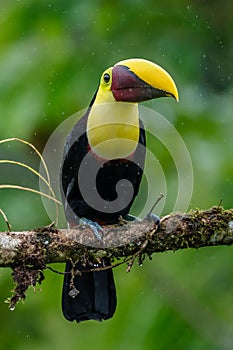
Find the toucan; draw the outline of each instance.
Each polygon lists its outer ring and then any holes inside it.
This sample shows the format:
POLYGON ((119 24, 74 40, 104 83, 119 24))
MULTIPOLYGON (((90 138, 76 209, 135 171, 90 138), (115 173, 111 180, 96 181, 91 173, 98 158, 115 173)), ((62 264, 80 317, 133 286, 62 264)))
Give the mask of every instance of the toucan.
MULTIPOLYGON (((144 59, 135 58, 121 61, 103 72, 96 92, 88 108, 81 119, 77 122, 66 139, 61 170, 61 189, 65 213, 68 227, 73 227, 81 223, 87 223, 92 227, 97 239, 101 238, 101 228, 105 225, 116 224, 123 218, 127 219, 131 207, 138 192, 143 173, 146 145, 146 137, 143 124, 139 117, 138 103, 156 98, 169 96, 175 98, 178 102, 178 93, 175 83, 169 74, 157 64, 144 59)), ((112 317, 116 308, 116 293, 112 269, 106 268, 93 271, 95 266, 111 267, 111 261, 105 257, 103 260, 78 262, 73 266, 70 261, 66 263, 66 267, 62 295, 62 308, 65 318, 70 321, 96 320, 101 321, 112 317), (70 273, 77 270, 79 273, 70 273)))

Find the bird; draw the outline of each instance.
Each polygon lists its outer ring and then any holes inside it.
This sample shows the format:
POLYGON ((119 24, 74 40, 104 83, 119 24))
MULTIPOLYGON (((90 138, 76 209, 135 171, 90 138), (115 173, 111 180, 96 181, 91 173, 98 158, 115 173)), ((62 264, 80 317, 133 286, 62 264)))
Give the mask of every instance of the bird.
MULTIPOLYGON (((141 58, 131 58, 120 61, 102 73, 97 89, 87 110, 78 122, 74 125, 65 142, 63 158, 61 168, 61 188, 63 205, 68 227, 76 227, 80 222, 90 225, 97 239, 101 239, 101 228, 105 225, 117 224, 121 218, 131 218, 129 213, 134 200, 138 193, 143 173, 146 149, 146 136, 143 123, 140 119, 138 103, 162 97, 172 97, 178 101, 178 91, 174 81, 167 71, 152 61, 141 58)), ((62 309, 64 317, 70 321, 82 322, 88 320, 100 321, 109 319, 114 315, 116 307, 116 291, 110 259, 105 258, 100 261, 77 262, 74 267, 69 261, 66 265, 62 294, 62 309), (72 270, 78 270, 78 274, 72 275, 72 270), (101 267, 97 271, 93 271, 96 266, 101 267)))

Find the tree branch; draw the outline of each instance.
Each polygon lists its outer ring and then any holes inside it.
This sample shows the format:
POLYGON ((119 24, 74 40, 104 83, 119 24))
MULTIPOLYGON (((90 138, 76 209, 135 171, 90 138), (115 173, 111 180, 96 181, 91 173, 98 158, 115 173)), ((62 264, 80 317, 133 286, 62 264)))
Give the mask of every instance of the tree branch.
MULTIPOLYGON (((25 299, 25 292, 29 286, 34 286, 44 279, 43 271, 49 263, 72 261, 74 265, 77 261, 95 263, 108 256, 111 260, 123 258, 123 262, 129 261, 127 271, 131 269, 136 257, 141 263, 147 254, 150 258, 153 253, 181 249, 233 244, 233 209, 225 210, 220 207, 214 207, 208 210, 198 210, 183 214, 175 213, 162 218, 159 228, 154 214, 149 215, 144 219, 131 222, 123 222, 119 225, 104 226, 103 237, 101 241, 97 240, 89 226, 80 225, 73 229, 56 229, 52 225, 31 231, 17 232, 0 232, 0 267, 12 267, 13 280, 17 283, 12 296, 8 301, 11 309, 15 309, 15 304, 21 299, 25 299)), ((109 267, 92 268, 96 270, 105 269, 109 267)), ((110 266, 116 267, 120 263, 110 266)))
POLYGON ((233 244, 233 209, 225 210, 220 207, 214 207, 210 209, 202 211, 198 210, 183 214, 177 213, 169 215, 161 219, 161 223, 158 229, 155 218, 152 214, 142 220, 138 220, 117 226, 113 225, 106 226, 102 241, 97 240, 89 226, 80 225, 73 229, 57 229, 51 226, 45 227, 31 231, 17 232, 0 232, 0 267, 12 267, 19 265, 44 266, 50 263, 70 261, 92 261, 105 257, 116 258, 132 256, 138 252, 150 255, 157 252, 162 252, 170 250, 175 251, 179 249, 194 248, 221 245, 229 245, 233 244))

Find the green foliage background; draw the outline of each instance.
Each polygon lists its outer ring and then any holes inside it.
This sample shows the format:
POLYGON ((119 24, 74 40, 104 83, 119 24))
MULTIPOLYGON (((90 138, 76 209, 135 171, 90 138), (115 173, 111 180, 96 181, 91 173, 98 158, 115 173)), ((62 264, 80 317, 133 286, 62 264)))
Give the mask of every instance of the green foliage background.
MULTIPOLYGON (((233 143, 232 130, 232 55, 233 51, 232 30, 232 14, 233 6, 231 0, 161 2, 149 0, 94 1, 36 0, 27 1, 1 0, 0 29, 0 138, 15 137, 23 138, 35 144, 41 151, 51 133, 66 117, 87 106, 97 86, 101 72, 118 61, 130 57, 142 57, 157 62, 171 73, 179 88, 180 102, 176 104, 168 99, 157 100, 146 104, 167 117, 181 134, 190 152, 194 170, 194 191, 190 208, 208 208, 221 202, 225 208, 232 207, 233 177, 232 154, 233 143)), ((134 267, 130 274, 125 274, 125 266, 116 269, 115 276, 118 294, 118 305, 116 314, 113 319, 102 323, 88 322, 79 325, 67 322, 62 316, 60 304, 62 281, 62 276, 47 272, 41 291, 37 288, 28 292, 25 304, 20 303, 12 313, 4 302, 13 287, 9 269, 2 269, 0 279, 0 313, 1 317, 0 348, 9 350, 70 349, 190 349, 201 350, 209 347, 215 350, 232 349, 233 337, 233 248, 220 247, 213 248, 155 255, 152 261, 145 261, 143 267, 134 267)), ((38 196, 13 190, 0 190, 0 206, 6 213, 15 231, 50 223, 38 196)), ((35 178, 25 170, 1 165, 0 172, 0 182, 35 186, 35 178)), ((0 159, 15 159, 37 165, 34 155, 22 145, 8 144, 0 147, 0 159)), ((173 181, 175 171, 165 150, 160 149, 158 157, 165 170, 168 183, 173 181)), ((0 217, 0 229, 5 230, 4 222, 0 217)))

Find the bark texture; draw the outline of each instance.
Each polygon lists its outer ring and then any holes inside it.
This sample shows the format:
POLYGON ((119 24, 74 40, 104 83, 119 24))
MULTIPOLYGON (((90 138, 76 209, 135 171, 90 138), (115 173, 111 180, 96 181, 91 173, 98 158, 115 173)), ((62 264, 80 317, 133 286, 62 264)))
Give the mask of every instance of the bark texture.
POLYGON ((25 298, 25 292, 30 285, 34 286, 43 280, 43 270, 51 263, 71 261, 75 264, 78 261, 95 263, 102 258, 109 257, 113 263, 113 267, 119 265, 113 262, 123 257, 123 262, 128 262, 127 271, 130 271, 136 257, 142 262, 147 255, 150 259, 152 254, 171 250, 175 251, 179 249, 196 248, 221 245, 233 245, 233 209, 225 210, 221 207, 213 207, 208 210, 193 210, 188 213, 174 213, 162 218, 159 227, 155 215, 149 215, 142 220, 137 220, 130 222, 123 222, 116 226, 111 225, 104 227, 102 234, 102 240, 97 239, 88 225, 80 225, 73 229, 57 229, 52 226, 44 227, 30 231, 18 232, 0 232, 0 267, 11 267, 13 271, 12 275, 16 285, 13 295, 9 300, 11 310, 19 299, 25 298))

